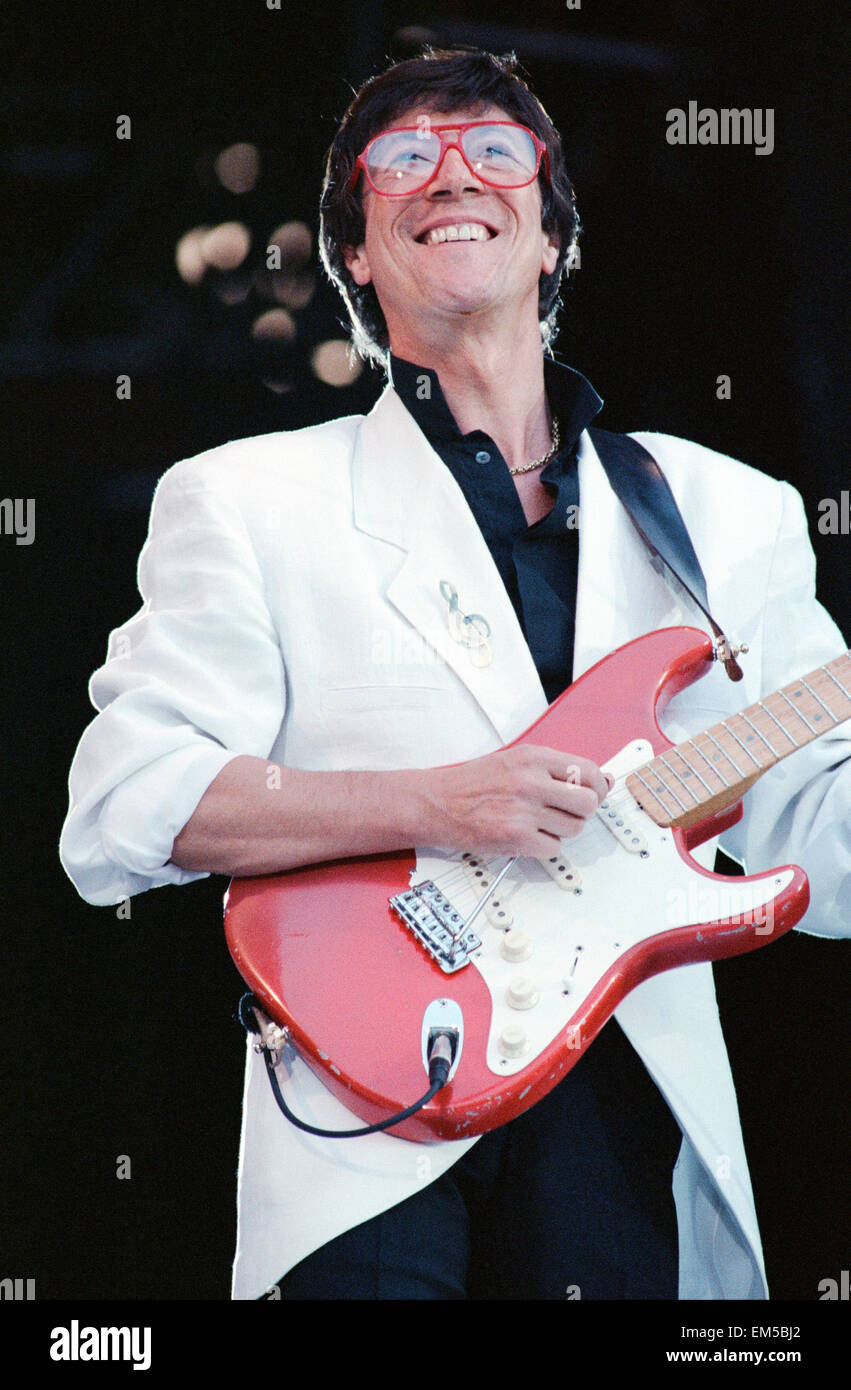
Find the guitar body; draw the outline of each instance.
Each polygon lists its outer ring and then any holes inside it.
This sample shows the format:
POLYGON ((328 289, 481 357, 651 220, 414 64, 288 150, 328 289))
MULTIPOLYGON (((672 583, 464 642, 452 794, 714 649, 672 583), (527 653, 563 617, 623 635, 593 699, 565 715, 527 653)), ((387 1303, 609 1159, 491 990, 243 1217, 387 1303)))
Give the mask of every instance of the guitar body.
POLYGON ((228 944, 237 967, 270 1018, 289 1030, 292 1045, 342 1103, 368 1123, 388 1118, 421 1096, 428 1086, 423 1050, 424 1018, 461 1018, 462 1041, 450 1081, 424 1109, 390 1132, 422 1142, 470 1137, 500 1126, 535 1104, 570 1070, 629 991, 661 970, 750 951, 775 940, 802 918, 809 900, 804 871, 791 865, 758 876, 730 877, 709 873, 693 860, 689 850, 735 822, 743 813, 740 800, 686 831, 657 826, 624 788, 625 776, 671 746, 659 729, 657 715, 671 696, 706 672, 712 661, 712 643, 697 629, 673 628, 642 636, 601 661, 571 686, 518 740, 589 757, 615 776, 616 786, 599 812, 548 866, 522 858, 471 927, 480 940, 463 967, 446 974, 389 903, 427 877, 466 920, 495 870, 481 857, 410 851, 343 860, 275 875, 232 881, 226 898, 225 921, 228 944))

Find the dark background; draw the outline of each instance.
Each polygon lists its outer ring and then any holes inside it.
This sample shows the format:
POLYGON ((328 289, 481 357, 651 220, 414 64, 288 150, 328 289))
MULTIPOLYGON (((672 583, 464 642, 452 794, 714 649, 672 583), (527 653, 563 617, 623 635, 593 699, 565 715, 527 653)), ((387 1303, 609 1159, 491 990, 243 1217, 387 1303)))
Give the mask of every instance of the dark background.
MULTIPOLYGON (((135 897, 129 921, 81 902, 56 860, 68 765, 90 711, 85 682, 105 655, 107 633, 138 608, 134 568, 156 479, 175 460, 230 439, 368 409, 382 383, 370 370, 344 389, 321 384, 309 366, 313 346, 341 335, 342 306, 324 283, 297 315, 297 342, 261 354, 248 329, 268 303, 254 290, 231 306, 222 297, 240 278, 210 274, 192 289, 175 272, 174 243, 189 226, 239 218, 255 232, 254 267, 272 227, 298 217, 314 229, 323 156, 352 89, 389 57, 409 56, 422 35, 517 52, 564 138, 584 225, 581 266, 566 292, 558 353, 589 376, 608 404, 600 423, 612 429, 654 428, 696 439, 790 481, 803 492, 820 567, 820 596, 847 633, 850 536, 818 533, 818 502, 848 488, 840 387, 839 118, 842 38, 826 7, 681 0, 527 4, 445 0, 290 4, 271 12, 263 0, 184 0, 179 5, 93 0, 52 6, 7 2, 0 13, 5 117, 0 148, 3 496, 36 499, 35 544, 0 535, 4 693, 3 1151, 0 1277, 35 1277, 37 1298, 226 1299, 232 1250, 243 1043, 232 1013, 241 988, 221 933, 222 879, 135 897), (667 145, 665 112, 694 98, 700 105, 775 108, 775 152, 667 145), (229 195, 209 175, 213 155, 236 140, 258 144, 264 171, 253 193, 229 195), (131 116, 132 139, 115 139, 117 115, 131 116), (731 376, 732 399, 716 399, 716 376, 731 376), (117 375, 131 376, 132 399, 116 399, 117 375), (130 1156, 132 1179, 116 1179, 118 1155, 130 1156), (262 384, 269 377, 290 383, 284 394, 262 384)), ((716 967, 774 1298, 810 1300, 848 1264, 846 945, 795 934, 770 950, 716 967)))

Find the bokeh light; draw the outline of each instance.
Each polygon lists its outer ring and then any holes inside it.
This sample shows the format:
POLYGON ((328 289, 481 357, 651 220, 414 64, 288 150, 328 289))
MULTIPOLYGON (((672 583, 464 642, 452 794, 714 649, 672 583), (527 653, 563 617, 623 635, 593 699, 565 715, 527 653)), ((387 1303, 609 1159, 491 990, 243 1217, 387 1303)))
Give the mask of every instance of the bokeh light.
POLYGON ((291 314, 281 308, 267 310, 254 321, 251 329, 252 337, 261 341, 270 341, 293 342, 297 334, 296 324, 291 314))
POLYGON ((316 288, 316 277, 310 270, 296 273, 273 273, 270 277, 269 287, 273 298, 290 309, 298 310, 304 308, 310 300, 316 288))
POLYGON ((230 192, 238 195, 247 193, 253 189, 261 173, 261 162, 260 153, 256 146, 250 143, 241 142, 230 146, 221 151, 214 163, 215 173, 220 183, 230 192))
POLYGON ((210 229, 208 226, 200 226, 189 230, 179 239, 175 251, 175 261, 180 276, 187 284, 194 285, 199 284, 208 266, 202 250, 203 242, 210 229))
POLYGON ((279 247, 282 268, 288 264, 299 265, 306 263, 310 258, 312 250, 312 236, 309 226, 303 221, 293 220, 283 224, 273 231, 268 240, 268 245, 279 247))
POLYGON ((207 264, 220 271, 235 270, 243 261, 251 248, 251 233, 244 223, 234 221, 219 224, 208 231, 201 242, 201 252, 207 264))
POLYGON ((359 377, 363 368, 363 362, 358 358, 351 359, 350 346, 346 340, 332 339, 320 343, 314 350, 311 357, 311 365, 316 376, 326 384, 337 387, 344 387, 349 385, 359 377))

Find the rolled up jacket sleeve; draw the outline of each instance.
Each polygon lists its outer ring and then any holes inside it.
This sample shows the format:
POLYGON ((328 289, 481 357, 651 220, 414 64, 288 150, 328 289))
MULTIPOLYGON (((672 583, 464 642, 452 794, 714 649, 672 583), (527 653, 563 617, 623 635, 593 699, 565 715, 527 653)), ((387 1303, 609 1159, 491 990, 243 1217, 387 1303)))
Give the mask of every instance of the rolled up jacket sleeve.
POLYGON ((160 481, 153 503, 148 537, 140 556, 138 576, 143 605, 135 617, 111 634, 106 663, 91 676, 90 695, 98 714, 83 734, 69 774, 70 807, 60 838, 60 860, 83 898, 96 905, 111 904, 155 886, 207 877, 205 873, 186 871, 169 861, 174 839, 189 819, 207 788, 226 764, 238 755, 268 756, 284 721, 286 682, 281 648, 264 595, 263 579, 245 522, 233 501, 222 470, 205 468, 202 457, 175 465, 160 481))

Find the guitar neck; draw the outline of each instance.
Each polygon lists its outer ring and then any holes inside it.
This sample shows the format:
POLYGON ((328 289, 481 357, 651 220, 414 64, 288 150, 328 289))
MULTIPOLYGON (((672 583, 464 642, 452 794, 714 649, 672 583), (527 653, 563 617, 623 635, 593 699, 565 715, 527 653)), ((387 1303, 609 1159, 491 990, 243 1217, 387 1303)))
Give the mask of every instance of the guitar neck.
POLYGON ((657 756, 627 777, 627 789, 657 825, 687 829, 736 802, 762 774, 786 757, 851 718, 851 652, 847 652, 703 732, 657 756))

